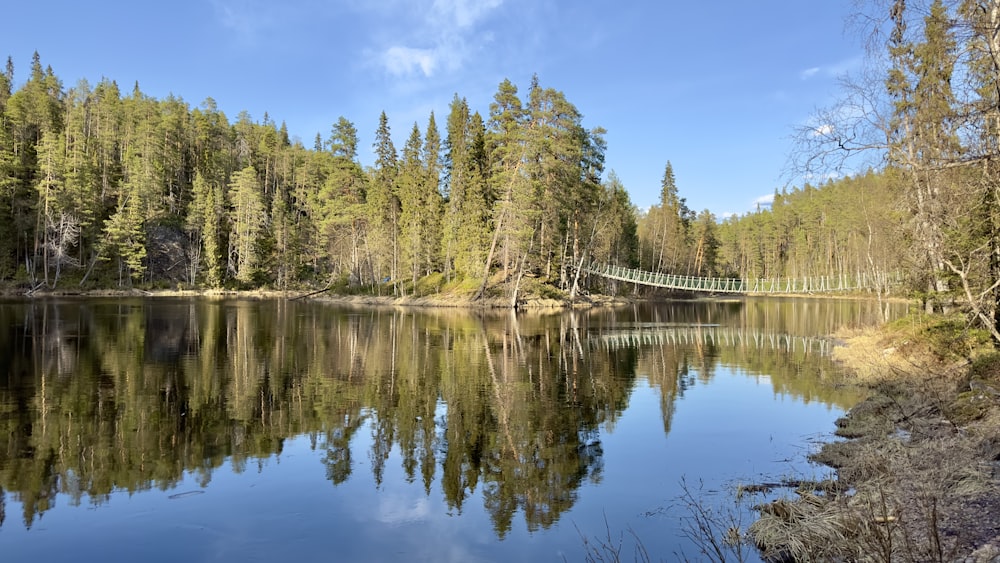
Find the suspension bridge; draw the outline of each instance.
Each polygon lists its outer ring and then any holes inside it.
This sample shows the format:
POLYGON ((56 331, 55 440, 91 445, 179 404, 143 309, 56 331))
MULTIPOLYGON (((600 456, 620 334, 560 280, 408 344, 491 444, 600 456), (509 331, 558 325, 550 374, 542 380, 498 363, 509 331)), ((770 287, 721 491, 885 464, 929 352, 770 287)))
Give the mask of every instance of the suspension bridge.
POLYGON ((805 294, 860 291, 889 286, 890 277, 885 275, 873 276, 866 273, 850 275, 792 278, 777 278, 748 280, 736 278, 712 278, 660 273, 609 265, 592 265, 582 269, 589 274, 635 284, 685 291, 712 293, 753 294, 805 294))

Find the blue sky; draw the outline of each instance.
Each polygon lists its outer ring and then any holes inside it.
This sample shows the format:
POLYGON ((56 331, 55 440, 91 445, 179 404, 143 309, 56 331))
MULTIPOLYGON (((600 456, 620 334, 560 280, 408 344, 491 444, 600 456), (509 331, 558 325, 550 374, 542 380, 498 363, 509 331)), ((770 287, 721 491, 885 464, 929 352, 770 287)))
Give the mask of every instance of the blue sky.
POLYGON ((525 93, 534 73, 543 86, 558 89, 584 114, 584 126, 607 128, 607 169, 617 173, 637 206, 646 207, 657 201, 665 163, 672 162, 680 194, 694 210, 708 209, 717 215, 747 212, 779 187, 800 185, 804 181, 786 172, 794 128, 808 122, 813 110, 830 104, 838 92, 837 77, 861 66, 862 45, 844 29, 852 4, 846 0, 593 1, 585 0, 173 0, 169 2, 42 0, 5 5, 0 54, 14 58, 16 87, 25 80, 35 50, 69 89, 82 77, 94 84, 103 77, 116 80, 127 93, 136 80, 145 94, 161 98, 173 93, 195 107, 211 96, 232 122, 242 109, 258 122, 267 114, 310 148, 317 131, 325 138, 340 115, 352 121, 359 131, 362 163, 372 163, 371 147, 380 112, 385 110, 398 149, 416 121, 422 130, 432 109, 441 128, 455 92, 485 116, 498 84, 507 77, 525 93))

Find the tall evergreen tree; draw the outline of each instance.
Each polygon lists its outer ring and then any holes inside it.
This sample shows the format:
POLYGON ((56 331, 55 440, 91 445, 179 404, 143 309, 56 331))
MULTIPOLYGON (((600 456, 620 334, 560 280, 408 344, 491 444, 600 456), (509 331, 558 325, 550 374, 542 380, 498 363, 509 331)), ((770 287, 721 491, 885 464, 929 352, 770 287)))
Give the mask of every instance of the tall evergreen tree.
POLYGON ((492 209, 493 237, 484 267, 484 278, 475 298, 481 297, 486 289, 491 268, 498 249, 500 253, 500 265, 504 272, 504 279, 508 279, 517 264, 527 258, 537 227, 537 212, 534 208, 533 185, 524 172, 524 166, 528 155, 524 137, 526 114, 514 84, 506 78, 499 86, 490 107, 490 115, 486 141, 491 169, 488 174, 492 189, 498 195, 492 209))
POLYGON ((386 275, 393 281, 394 291, 399 290, 397 285, 399 245, 399 224, 400 206, 396 183, 398 172, 397 154, 391 138, 391 131, 384 110, 380 116, 373 146, 377 155, 367 196, 371 244, 373 266, 379 277, 386 275))
MULTIPOLYGON (((118 191, 118 201, 115 211, 104 224, 103 249, 98 253, 104 258, 115 258, 118 265, 118 278, 120 287, 141 279, 146 269, 145 203, 143 201, 144 192, 142 179, 136 174, 125 177, 122 187, 118 191)), ((136 170, 140 167, 134 163, 126 169, 136 170)))
POLYGON ((50 275, 52 288, 57 283, 62 263, 67 257, 67 248, 77 233, 79 223, 73 214, 73 207, 66 188, 65 145, 61 136, 54 132, 44 132, 42 142, 37 146, 38 169, 36 188, 38 192, 38 209, 35 233, 34 270, 40 265, 43 284, 50 285, 50 275))
POLYGON ((358 145, 357 131, 353 123, 342 116, 338 118, 338 121, 332 127, 331 136, 328 142, 329 147, 334 156, 338 156, 354 161, 357 157, 357 143, 358 145))
POLYGON ((235 279, 246 284, 253 283, 261 265, 262 257, 260 250, 261 239, 268 219, 267 210, 261 192, 256 170, 250 165, 233 174, 229 187, 232 210, 230 215, 231 233, 229 239, 229 269, 235 279))
POLYGON ((439 242, 441 242, 444 201, 441 191, 442 161, 442 141, 433 110, 429 116, 424 138, 424 143, 422 151, 423 171, 424 178, 422 183, 424 206, 423 228, 425 233, 423 238, 421 262, 425 272, 430 273, 436 270, 440 270, 442 258, 441 248, 439 242))
POLYGON ((421 155, 422 138, 419 128, 415 122, 404 148, 396 181, 397 191, 400 203, 400 237, 402 268, 400 272, 405 272, 410 276, 414 287, 420 274, 423 243, 426 235, 424 218, 427 204, 424 188, 426 181, 421 155))
POLYGON ((222 215, 222 190, 220 185, 212 182, 198 171, 193 182, 193 200, 189 208, 187 220, 187 228, 192 237, 193 256, 189 269, 189 280, 192 285, 197 282, 199 271, 204 271, 206 284, 211 287, 219 287, 223 281, 224 264, 221 253, 222 245, 220 234, 222 215))
POLYGON ((490 237, 490 213, 492 203, 486 183, 486 172, 485 127, 478 113, 470 114, 467 102, 456 95, 451 103, 447 126, 444 157, 444 191, 447 205, 442 220, 442 230, 445 274, 450 276, 452 270, 462 276, 483 276, 485 259, 490 237))
POLYGON ((355 125, 341 117, 334 126, 330 142, 332 158, 326 159, 317 154, 310 160, 326 171, 326 178, 322 181, 310 215, 317 230, 322 256, 331 269, 331 274, 339 276, 346 275, 352 283, 358 283, 365 277, 363 264, 368 262, 365 241, 368 218, 365 207, 366 179, 362 169, 356 158, 357 136, 355 125))
POLYGON ((921 272, 926 272, 927 289, 930 293, 947 291, 948 287, 945 273, 943 219, 946 207, 941 188, 946 172, 941 170, 941 165, 957 157, 956 121, 953 114, 954 97, 950 86, 955 62, 955 38, 948 26, 946 10, 941 0, 935 0, 924 22, 922 41, 913 42, 908 36, 908 15, 905 0, 897 0, 892 4, 890 14, 893 26, 889 44, 891 67, 886 82, 886 90, 894 103, 889 142, 889 160, 908 175, 909 193, 915 224, 915 231, 922 248, 921 272))

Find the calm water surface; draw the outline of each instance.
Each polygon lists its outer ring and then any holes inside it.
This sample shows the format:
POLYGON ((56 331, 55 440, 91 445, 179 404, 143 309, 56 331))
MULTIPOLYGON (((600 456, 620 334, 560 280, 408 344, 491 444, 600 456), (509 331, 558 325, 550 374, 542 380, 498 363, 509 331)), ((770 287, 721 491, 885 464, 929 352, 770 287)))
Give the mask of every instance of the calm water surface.
POLYGON ((654 560, 700 557, 683 533, 686 512, 678 502, 682 479, 707 505, 729 506, 732 487, 741 480, 776 479, 795 471, 825 475, 803 459, 859 396, 839 386, 824 336, 838 327, 873 324, 879 315, 873 304, 833 300, 759 300, 662 304, 607 311, 528 315, 342 309, 314 302, 158 299, 0 301, 0 494, 0 561, 575 561, 586 556, 582 538, 623 537, 623 560, 633 560, 633 532, 654 560))

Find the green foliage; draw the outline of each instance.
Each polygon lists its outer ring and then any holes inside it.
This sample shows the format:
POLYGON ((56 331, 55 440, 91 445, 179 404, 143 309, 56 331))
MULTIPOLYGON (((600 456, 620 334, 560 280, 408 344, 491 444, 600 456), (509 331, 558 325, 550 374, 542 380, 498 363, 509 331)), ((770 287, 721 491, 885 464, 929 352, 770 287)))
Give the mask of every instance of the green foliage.
POLYGON ((847 275, 853 278, 860 274, 876 280, 884 288, 888 288, 894 274, 907 270, 912 255, 900 249, 907 249, 909 239, 904 227, 905 214, 893 203, 899 199, 899 188, 891 175, 869 172, 863 175, 828 182, 818 188, 807 184, 801 188, 776 193, 772 205, 740 217, 732 217, 715 226, 703 212, 692 225, 693 241, 702 241, 701 256, 696 243, 688 250, 691 269, 708 272, 747 279, 804 278, 847 275))
POLYGON ((230 217, 231 230, 229 256, 229 268, 234 274, 234 278, 241 283, 249 285, 257 281, 258 269, 262 260, 262 237, 267 221, 266 211, 258 183, 256 170, 252 166, 248 166, 234 174, 229 186, 232 207, 230 217))
POLYGON ((991 352, 983 354, 975 358, 969 368, 969 374, 970 378, 996 382, 1000 382, 1000 352, 992 351, 991 352))
POLYGON ((458 95, 452 103, 444 140, 432 112, 422 133, 415 125, 401 155, 397 154, 385 112, 379 116, 373 167, 366 172, 358 161, 357 128, 347 117, 337 118, 326 141, 319 136, 311 150, 291 140, 284 124, 279 127, 266 113, 259 122, 243 111, 231 123, 210 97, 195 108, 177 96, 156 99, 144 94, 137 83, 124 94, 115 81, 103 79, 93 87, 84 80, 68 90, 35 55, 28 80, 15 89, 12 67, 0 79, 0 235, 0 279, 12 280, 19 267, 34 284, 82 283, 88 287, 116 278, 118 284, 158 284, 159 269, 150 267, 151 244, 145 231, 153 225, 179 227, 187 234, 183 264, 175 265, 189 285, 215 287, 325 285, 333 279, 348 279, 348 286, 378 287, 385 278, 395 293, 404 277, 412 284, 427 276, 486 279, 497 270, 535 275, 568 290, 574 266, 584 259, 631 261, 635 222, 625 188, 618 183, 610 192, 602 182, 605 145, 602 128, 584 129, 580 112, 560 92, 533 81, 526 100, 519 99, 516 86, 505 80, 495 97, 488 124, 458 95), (118 274, 109 276, 104 262, 115 265, 118 274))
POLYGON ((971 324, 966 316, 957 312, 946 315, 928 315, 917 312, 891 322, 888 326, 890 332, 898 336, 894 339, 902 343, 900 352, 916 358, 926 356, 949 361, 963 361, 976 358, 989 351, 991 347, 991 338, 989 332, 971 324))
POLYGON ((459 295, 473 295, 481 283, 479 279, 472 277, 452 277, 452 279, 440 287, 443 293, 459 295))

